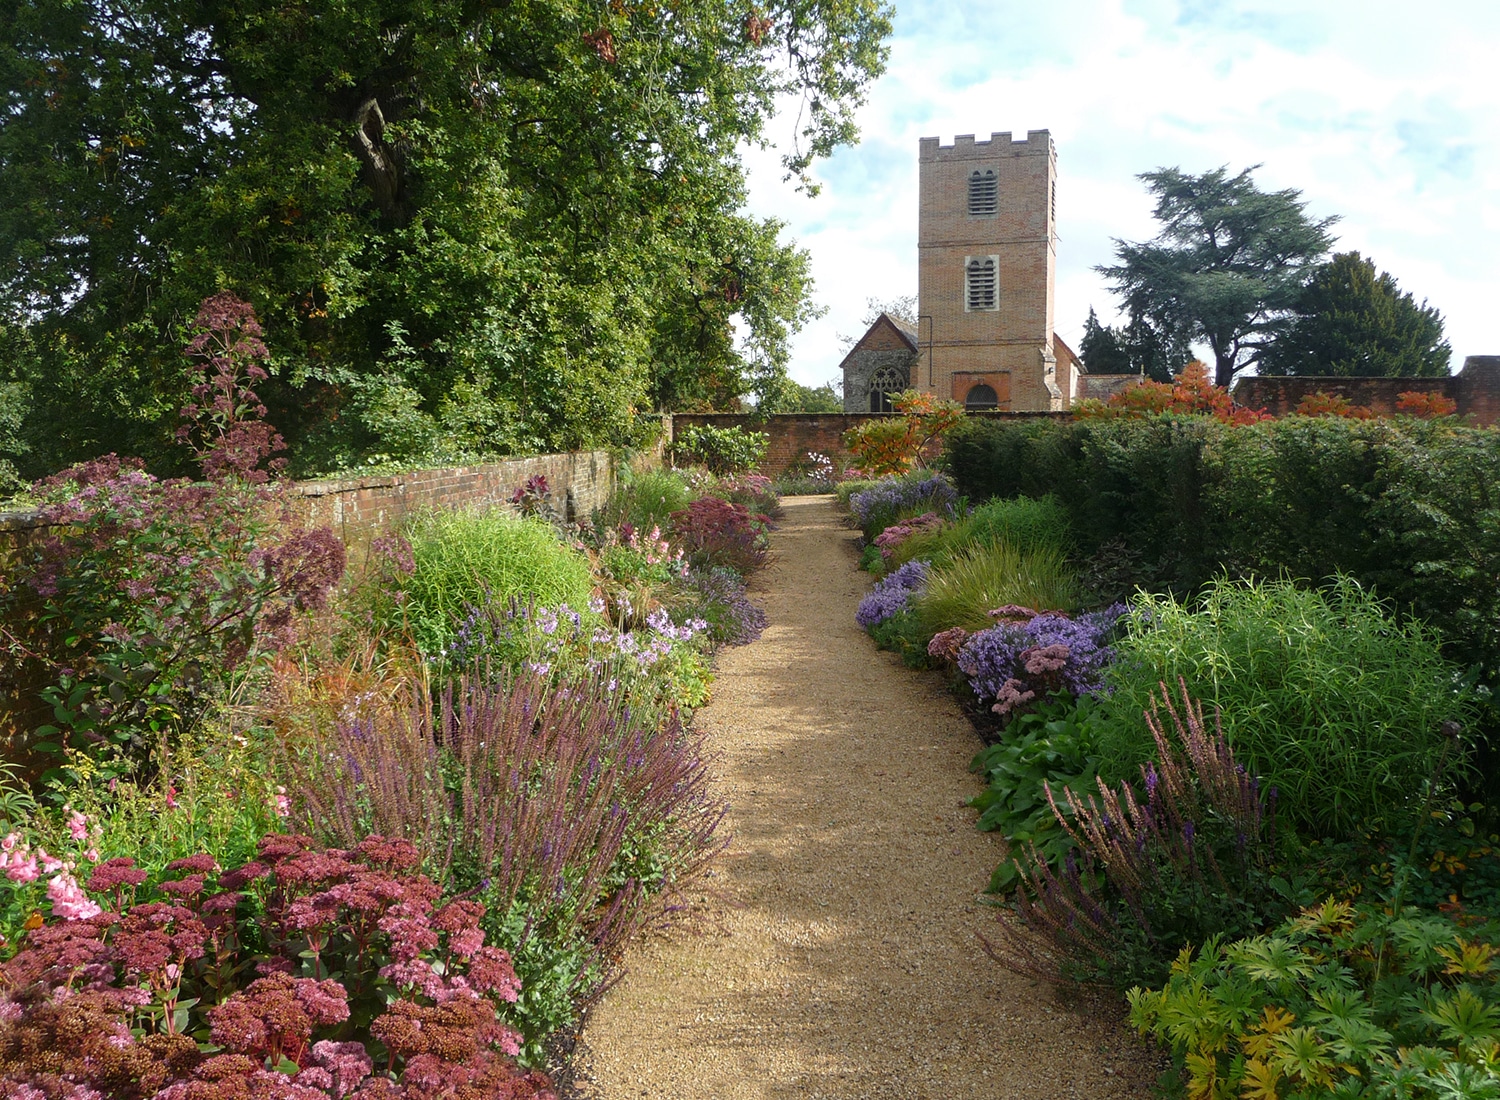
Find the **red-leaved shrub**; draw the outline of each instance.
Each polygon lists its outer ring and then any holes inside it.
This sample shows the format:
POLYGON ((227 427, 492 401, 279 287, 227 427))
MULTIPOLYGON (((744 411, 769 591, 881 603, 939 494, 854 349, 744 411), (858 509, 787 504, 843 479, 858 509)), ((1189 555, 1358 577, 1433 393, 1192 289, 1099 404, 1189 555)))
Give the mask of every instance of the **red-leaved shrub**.
POLYGON ((730 502, 714 496, 705 496, 693 501, 687 508, 671 513, 674 534, 694 565, 700 567, 720 566, 733 569, 744 576, 764 565, 767 554, 766 528, 769 517, 752 514, 744 504, 730 502))

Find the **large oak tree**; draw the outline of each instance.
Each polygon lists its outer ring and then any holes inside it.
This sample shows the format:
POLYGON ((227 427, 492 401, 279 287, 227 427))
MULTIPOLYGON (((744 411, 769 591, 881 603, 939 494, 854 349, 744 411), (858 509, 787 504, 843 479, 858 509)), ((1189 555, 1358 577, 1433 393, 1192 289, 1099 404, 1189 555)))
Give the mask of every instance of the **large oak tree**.
POLYGON ((103 449, 131 450, 169 466, 175 413, 187 391, 182 332, 203 295, 228 288, 256 304, 276 358, 266 396, 303 469, 346 463, 372 453, 411 456, 556 448, 630 439, 635 411, 777 387, 790 335, 809 312, 807 256, 779 238, 779 223, 746 217, 740 149, 763 138, 776 107, 801 104, 788 174, 803 180, 812 161, 855 137, 851 113, 882 66, 889 19, 883 0, 606 0, 0 0, 0 361, 0 382, 27 396, 19 465, 33 473, 103 449))

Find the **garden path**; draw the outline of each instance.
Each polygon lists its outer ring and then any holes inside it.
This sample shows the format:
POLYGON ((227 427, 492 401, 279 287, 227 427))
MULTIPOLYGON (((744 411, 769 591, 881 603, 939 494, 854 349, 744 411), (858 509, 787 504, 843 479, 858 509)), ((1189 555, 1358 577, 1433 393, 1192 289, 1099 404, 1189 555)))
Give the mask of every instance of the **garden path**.
POLYGON ((730 802, 732 843, 710 878, 705 927, 656 935, 630 951, 627 974, 595 1010, 584 1032, 578 1067, 583 1094, 598 1100, 788 1098, 1029 1098, 1146 1096, 1157 1072, 1155 1057, 1132 1041, 1111 998, 1078 999, 1000 968, 983 954, 978 938, 996 917, 976 900, 1003 849, 998 838, 977 832, 967 802, 982 788, 966 767, 980 742, 937 676, 906 670, 892 654, 878 652, 852 618, 869 578, 855 569, 854 537, 829 497, 789 498, 773 541, 774 559, 751 586, 770 618, 761 641, 722 653, 713 701, 695 717, 719 754, 719 788, 730 802))

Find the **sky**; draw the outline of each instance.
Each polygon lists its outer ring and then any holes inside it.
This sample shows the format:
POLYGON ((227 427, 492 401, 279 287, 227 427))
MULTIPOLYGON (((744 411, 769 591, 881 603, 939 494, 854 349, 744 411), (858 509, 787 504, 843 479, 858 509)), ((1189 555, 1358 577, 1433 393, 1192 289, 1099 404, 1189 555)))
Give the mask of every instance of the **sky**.
MULTIPOLYGON (((1144 240, 1156 235, 1151 199, 1136 174, 1169 165, 1197 174, 1226 164, 1233 173, 1259 163, 1253 177, 1262 190, 1299 189, 1312 217, 1338 216, 1336 251, 1358 250, 1444 314, 1456 371, 1467 354, 1500 354, 1500 79, 1500 3, 1495 0, 1141 0, 897 1, 889 63, 858 115, 863 140, 815 166, 822 193, 811 199, 783 180, 776 148, 747 152, 751 213, 785 221, 784 235, 811 253, 816 301, 828 311, 794 337, 790 371, 795 380, 814 386, 838 376, 842 335, 859 336, 868 299, 916 294, 917 139, 1049 129, 1059 152, 1056 331, 1076 348, 1091 305, 1106 322, 1117 319, 1116 301, 1095 266, 1113 260, 1113 239, 1144 240)), ((791 133, 792 119, 777 119, 770 136, 791 133)))

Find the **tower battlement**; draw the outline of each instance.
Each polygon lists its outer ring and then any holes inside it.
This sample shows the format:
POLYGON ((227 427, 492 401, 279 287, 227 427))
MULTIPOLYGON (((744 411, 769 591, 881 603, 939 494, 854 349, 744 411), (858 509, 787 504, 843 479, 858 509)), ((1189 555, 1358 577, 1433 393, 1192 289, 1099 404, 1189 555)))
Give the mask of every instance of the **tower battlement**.
POLYGON ((1024 139, 1015 140, 1010 132, 993 132, 988 140, 977 140, 974 134, 956 135, 951 145, 942 145, 940 137, 924 137, 919 139, 919 162, 929 162, 943 160, 992 159, 999 157, 1016 157, 1036 155, 1054 155, 1055 151, 1048 129, 1028 131, 1024 139))

